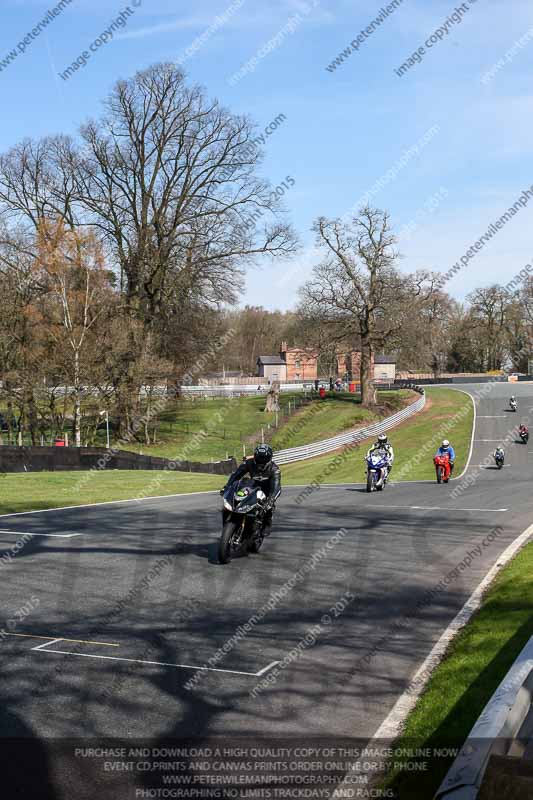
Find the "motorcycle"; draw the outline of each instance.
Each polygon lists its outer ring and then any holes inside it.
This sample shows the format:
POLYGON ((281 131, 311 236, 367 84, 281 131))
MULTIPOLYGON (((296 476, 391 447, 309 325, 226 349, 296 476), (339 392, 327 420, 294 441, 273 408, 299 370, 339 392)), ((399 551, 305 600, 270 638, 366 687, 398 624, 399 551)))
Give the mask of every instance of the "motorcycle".
POLYGON ((448 453, 443 455, 436 455, 434 458, 434 462, 436 469, 436 477, 439 484, 443 482, 447 483, 449 480, 451 472, 451 467, 448 453))
POLYGON ((500 469, 504 466, 504 459, 505 455, 504 451, 500 448, 498 448, 495 452, 493 457, 494 457, 497 468, 500 469))
POLYGON ((518 411, 517 410, 517 404, 516 400, 511 400, 510 403, 510 410, 514 412, 518 411))
POLYGON ((367 469, 367 484, 366 488, 367 492, 371 492, 375 490, 380 491, 384 489, 389 472, 389 454, 384 450, 376 450, 366 457, 367 469))
POLYGON ((250 553, 258 553, 264 541, 263 525, 265 510, 264 505, 267 496, 251 479, 243 479, 227 487, 223 494, 223 502, 222 517, 223 527, 218 550, 219 562, 223 564, 230 562, 233 556, 240 551, 246 551, 250 553))
POLYGON ((527 428, 524 428, 519 430, 519 435, 521 440, 523 444, 527 444, 529 439, 529 432, 527 428))

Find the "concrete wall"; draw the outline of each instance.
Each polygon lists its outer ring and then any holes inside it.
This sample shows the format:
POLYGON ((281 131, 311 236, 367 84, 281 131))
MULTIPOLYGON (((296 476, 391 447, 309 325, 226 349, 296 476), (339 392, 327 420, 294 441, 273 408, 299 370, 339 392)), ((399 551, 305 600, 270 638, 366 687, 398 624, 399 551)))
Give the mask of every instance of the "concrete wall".
POLYGON ((210 463, 205 463, 188 461, 174 462, 169 459, 138 454, 127 451, 108 451, 104 448, 48 447, 25 447, 4 446, 0 448, 0 472, 72 471, 98 469, 141 470, 159 470, 168 469, 170 464, 177 464, 171 468, 176 471, 226 475, 230 474, 237 465, 235 459, 210 463))

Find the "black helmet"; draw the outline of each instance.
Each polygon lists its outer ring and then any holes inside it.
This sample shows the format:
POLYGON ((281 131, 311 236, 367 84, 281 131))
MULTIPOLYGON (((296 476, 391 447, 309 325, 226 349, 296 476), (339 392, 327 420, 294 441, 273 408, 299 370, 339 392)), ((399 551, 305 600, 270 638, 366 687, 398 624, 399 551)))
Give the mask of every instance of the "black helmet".
POLYGON ((261 444, 255 447, 254 454, 254 460, 257 466, 264 468, 272 461, 273 455, 273 450, 269 445, 261 444))

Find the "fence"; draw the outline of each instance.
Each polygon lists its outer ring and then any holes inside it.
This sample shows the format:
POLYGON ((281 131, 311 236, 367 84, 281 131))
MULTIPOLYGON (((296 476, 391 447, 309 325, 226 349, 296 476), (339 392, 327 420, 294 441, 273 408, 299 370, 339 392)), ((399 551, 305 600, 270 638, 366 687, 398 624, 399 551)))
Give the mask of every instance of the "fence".
POLYGON ((419 387, 412 387, 421 394, 420 398, 407 407, 387 418, 371 425, 344 433, 331 438, 310 444, 278 451, 274 453, 274 458, 277 464, 287 464, 332 452, 343 446, 364 440, 389 430, 424 408, 426 400, 424 390, 419 387))
POLYGON ((237 462, 232 458, 227 460, 210 463, 187 461, 176 462, 165 458, 142 455, 128 451, 116 450, 108 451, 104 448, 52 447, 23 447, 5 446, 0 448, 0 472, 8 473, 43 471, 59 471, 112 469, 125 470, 161 470, 170 469, 174 471, 219 474, 229 474, 237 467, 237 462))

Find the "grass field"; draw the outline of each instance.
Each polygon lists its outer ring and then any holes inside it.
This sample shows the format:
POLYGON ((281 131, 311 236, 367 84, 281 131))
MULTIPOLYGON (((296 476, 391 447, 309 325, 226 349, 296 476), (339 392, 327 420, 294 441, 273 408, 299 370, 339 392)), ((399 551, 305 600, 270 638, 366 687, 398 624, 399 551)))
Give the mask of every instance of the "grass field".
POLYGON ((48 472, 17 474, 3 474, 0 479, 0 513, 11 513, 37 509, 42 509, 126 499, 149 495, 164 495, 218 489, 225 483, 226 477, 222 476, 164 471, 137 470, 125 471, 106 470, 90 472, 48 472))
POLYGON ((272 438, 269 426, 275 425, 275 415, 264 411, 266 399, 264 395, 248 397, 183 400, 177 405, 164 411, 159 417, 156 444, 148 446, 135 443, 124 448, 146 454, 174 458, 186 447, 193 436, 201 430, 206 434, 186 456, 192 460, 206 462, 225 459, 227 455, 240 459, 243 455, 243 443, 250 454, 255 444, 261 440, 261 428, 265 433, 265 437, 277 449, 302 444, 342 432, 346 428, 357 426, 394 412, 403 403, 408 392, 380 392, 379 397, 381 406, 375 414, 360 407, 360 396, 331 394, 323 400, 316 399, 307 405, 302 404, 304 399, 301 393, 284 393, 280 396, 279 429, 272 438))
MULTIPOLYGON (((435 472, 432 457, 444 437, 451 441, 456 451, 456 475, 460 474, 465 465, 470 447, 473 419, 473 405, 469 396, 456 390, 444 388, 428 388, 426 408, 411 419, 389 432, 389 439, 394 446, 395 458, 392 480, 417 480, 434 478, 435 472)), ((289 465, 283 468, 283 480, 285 484, 307 484, 327 473, 327 483, 364 482, 366 469, 364 458, 370 441, 361 444, 359 448, 352 451, 333 472, 327 468, 336 456, 331 454, 289 465)))
MULTIPOLYGON (((182 400, 176 405, 163 411, 159 416, 157 427, 157 439, 155 444, 149 446, 133 443, 121 448, 150 455, 175 458, 186 448, 187 456, 190 460, 203 462, 226 459, 226 455, 242 458, 243 452, 243 443, 247 443, 246 450, 249 454, 253 449, 253 442, 261 440, 261 428, 268 432, 268 425, 274 423, 274 416, 264 411, 266 400, 264 395, 247 397, 225 398, 215 397, 207 399, 182 400), (193 450, 187 448, 193 436, 199 432, 205 433, 193 450)), ((288 405, 303 402, 301 394, 286 393, 281 397, 282 413, 288 410, 288 405)))
POLYGON ((292 418, 275 434, 270 443, 274 449, 278 450, 311 443, 375 421, 384 416, 389 416, 402 408, 405 403, 416 398, 413 392, 403 391, 384 391, 378 393, 379 409, 374 412, 362 407, 360 403, 360 397, 346 393, 328 393, 326 397, 298 410, 292 418))
MULTIPOLYGON (((217 489, 226 481, 225 476, 212 476, 204 474, 133 470, 127 471, 26 473, 0 474, 0 513, 4 513, 131 498, 144 494, 160 495, 217 489)), ((392 432, 391 436, 398 453, 395 475, 400 479, 411 479, 415 477, 433 477, 430 455, 440 439, 439 425, 456 415, 460 417, 446 435, 455 442, 458 455, 457 468, 462 469, 469 446, 472 420, 472 403, 466 395, 447 389, 435 389, 428 392, 429 403, 427 409, 392 432), (427 457, 419 463, 417 456, 424 443, 429 447, 427 457), (413 467, 408 466, 413 459, 413 467)), ((317 477, 334 456, 328 456, 283 467, 283 484, 305 483, 317 477)), ((362 480, 364 473, 362 458, 364 451, 364 447, 350 455, 344 464, 327 478, 329 483, 362 480)), ((344 409, 347 403, 337 397, 334 401, 323 401, 332 415, 337 415, 339 406, 344 409)), ((315 427, 315 417, 301 429, 314 439, 318 433, 315 427)), ((353 414, 362 410, 356 405, 353 414)))
MULTIPOLYGON (((529 544, 500 574, 486 596, 481 609, 453 642, 446 657, 433 674, 426 689, 408 720, 403 735, 394 746, 400 748, 422 748, 461 747, 481 712, 521 650, 533 634, 533 544, 529 544)), ((428 765, 427 771, 397 773, 389 782, 403 800, 416 800, 433 797, 452 762, 453 758, 423 759, 428 765)))

